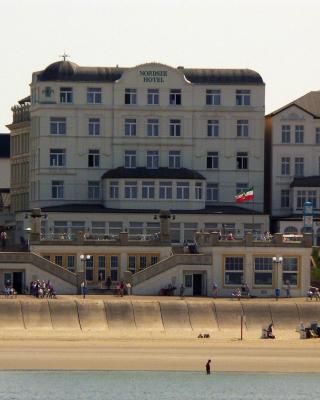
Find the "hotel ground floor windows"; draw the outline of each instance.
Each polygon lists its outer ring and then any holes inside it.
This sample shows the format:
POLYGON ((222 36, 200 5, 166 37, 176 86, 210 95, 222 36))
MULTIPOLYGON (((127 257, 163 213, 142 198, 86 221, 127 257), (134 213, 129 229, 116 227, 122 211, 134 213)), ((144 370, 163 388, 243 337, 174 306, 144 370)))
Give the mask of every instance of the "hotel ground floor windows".
POLYGON ((224 280, 226 285, 240 285, 243 283, 244 271, 244 258, 242 257, 225 257, 225 263, 224 268, 225 276, 224 280))
POLYGON ((282 267, 282 281, 283 285, 287 285, 288 283, 292 286, 297 286, 298 284, 298 275, 299 271, 298 264, 298 258, 294 257, 285 257, 283 258, 282 267))
POLYGON ((268 286, 272 286, 273 282, 273 266, 272 257, 256 257, 254 260, 254 285, 268 286))

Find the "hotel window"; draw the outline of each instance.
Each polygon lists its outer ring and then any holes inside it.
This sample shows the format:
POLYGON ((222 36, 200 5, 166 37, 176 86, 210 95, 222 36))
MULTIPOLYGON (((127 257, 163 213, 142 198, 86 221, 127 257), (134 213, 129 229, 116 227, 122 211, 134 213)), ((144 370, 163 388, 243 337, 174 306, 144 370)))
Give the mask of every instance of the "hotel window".
POLYGON ((182 99, 181 90, 179 89, 172 89, 170 90, 169 101, 170 105, 181 105, 182 103, 182 99))
POLYGON ((128 269, 131 273, 135 273, 136 271, 136 256, 129 255, 128 258, 128 269))
POLYGON ((210 137, 218 137, 219 135, 219 120, 208 120, 207 123, 207 136, 210 137))
POLYGON ((207 183, 206 194, 206 199, 209 203, 209 201, 214 201, 214 202, 218 201, 219 195, 218 183, 207 183))
POLYGON ((87 88, 87 103, 92 104, 101 104, 102 101, 101 88, 87 88))
POLYGON ((123 228, 123 226, 122 222, 109 222, 109 235, 115 236, 119 236, 119 235, 123 228))
POLYGON ((202 200, 203 194, 203 187, 202 182, 196 182, 195 185, 195 198, 198 200, 202 200))
POLYGON ((141 269, 145 269, 147 266, 147 257, 145 256, 140 256, 140 262, 139 267, 140 271, 141 269))
POLYGON ((236 161, 237 169, 248 169, 248 153, 246 152, 238 152, 237 154, 236 161))
POLYGON ((159 234, 160 230, 160 223, 158 222, 147 222, 146 233, 146 234, 151 235, 159 234))
POLYGON ((272 257, 256 257, 254 261, 255 262, 254 267, 254 284, 257 285, 268 286, 272 286, 273 282, 273 264, 272 257))
POLYGON ((106 279, 106 256, 99 255, 98 258, 98 280, 102 282, 104 282, 106 279))
POLYGON ((177 189, 176 195, 178 200, 188 200, 189 198, 189 183, 187 182, 177 182, 177 184, 176 191, 177 189))
POLYGON ((73 101, 73 89, 70 87, 61 87, 60 90, 60 103, 72 103, 73 101))
POLYGON ((145 199, 154 199, 155 197, 155 186, 153 181, 142 181, 142 198, 145 199))
POLYGON ((159 103, 159 89, 148 89, 147 98, 147 104, 150 105, 158 105, 159 103))
POLYGON ((62 267, 63 265, 63 256, 61 255, 56 255, 54 259, 56 260, 54 261, 55 263, 56 264, 62 267))
POLYGON ((236 90, 236 105, 241 106, 251 105, 250 104, 251 90, 236 90))
POLYGON ((315 142, 316 144, 320 144, 320 127, 317 127, 315 131, 315 142))
POLYGON ((66 122, 66 118, 62 117, 51 117, 50 120, 50 134, 55 135, 65 135, 67 130, 66 122))
POLYGON ((306 191, 304 190, 298 190, 297 193, 297 209, 303 209, 304 204, 306 201, 306 191))
POLYGON ((180 223, 171 223, 170 226, 170 230, 171 242, 174 243, 180 243, 180 233, 181 235, 180 228, 180 223))
POLYGON ((55 180, 51 182, 51 195, 52 199, 63 199, 64 197, 64 181, 60 180, 55 180))
POLYGON ((110 181, 109 188, 109 198, 112 199, 118 199, 119 197, 119 185, 118 181, 110 181))
POLYGON ((94 262, 94 258, 92 255, 89 259, 84 261, 85 265, 85 272, 86 280, 89 281, 93 281, 94 262))
POLYGON ((181 120, 179 119, 171 119, 170 122, 170 136, 173 137, 177 137, 181 136, 181 120))
POLYGON ((153 265, 157 263, 158 261, 158 256, 151 256, 151 260, 150 265, 153 265))
POLYGON ((225 257, 225 266, 224 270, 225 276, 225 284, 228 285, 240 285, 243 283, 244 271, 244 261, 243 257, 225 257))
POLYGON ((206 105, 220 105, 221 103, 221 91, 219 90, 206 90, 206 105))
POLYGON ((96 149, 90 149, 88 155, 88 167, 99 167, 100 165, 100 151, 96 149))
POLYGON ((285 285, 289 283, 291 286, 297 286, 298 284, 298 258, 294 257, 285 257, 283 258, 282 267, 282 279, 283 285, 285 285))
POLYGON ((98 237, 98 238, 101 237, 102 239, 106 233, 106 223, 103 221, 92 221, 91 224, 91 230, 92 234, 98 237))
POLYGON ((88 199, 91 200, 99 200, 100 198, 100 181, 88 181, 88 199))
POLYGON ((218 152, 208 152, 207 155, 207 169, 218 169, 219 167, 219 159, 218 152))
POLYGON ((159 198, 162 199, 169 200, 167 199, 172 199, 172 183, 170 182, 161 182, 160 180, 159 187, 159 198))
POLYGON ((157 119, 148 119, 147 122, 147 136, 151 137, 155 137, 159 136, 159 120, 157 119))
POLYGON ((281 175, 290 175, 290 157, 282 157, 281 160, 281 175))
POLYGON ((307 193, 307 201, 312 203, 313 209, 316 209, 317 207, 317 191, 315 190, 309 190, 307 193))
POLYGON ((76 237, 76 235, 80 232, 82 232, 82 234, 85 230, 85 222, 83 221, 71 221, 70 234, 71 232, 72 237, 76 237))
POLYGON ((249 135, 249 125, 248 120, 237 120, 237 137, 248 137, 249 135))
POLYGON ((198 229, 198 224, 196 223, 184 223, 184 241, 190 242, 194 242, 194 236, 198 229))
POLYGON ((176 169, 181 168, 181 152, 179 151, 169 151, 169 168, 176 169))
POLYGON ((291 142, 291 129, 290 125, 282 125, 282 142, 283 144, 287 144, 291 142))
POLYGON ((125 88, 125 104, 128 105, 136 104, 137 102, 137 98, 136 89, 131 89, 127 88, 126 90, 125 88))
POLYGON ((143 235, 143 222, 129 222, 129 235, 143 235))
POLYGON ((116 256, 112 255, 111 257, 110 255, 110 270, 111 280, 113 281, 117 281, 118 279, 118 274, 119 260, 118 256, 116 256))
POLYGON ((138 190, 137 183, 136 181, 126 181, 125 184, 125 199, 137 199, 137 194, 138 190))
POLYGON ((75 256, 73 255, 68 255, 67 258, 67 269, 72 272, 75 272, 75 256))
POLYGON ((155 150, 156 151, 147 151, 147 168, 150 169, 158 169, 159 167, 159 152, 155 150))
POLYGON ((295 160, 295 176, 304 176, 304 158, 302 157, 296 157, 295 160))
POLYGON ((284 190, 281 190, 281 208, 289 208, 290 206, 290 191, 286 189, 282 189, 284 190))
POLYGON ((68 222, 66 221, 54 221, 54 234, 59 235, 63 235, 67 233, 68 229, 68 222))
POLYGON ((243 192, 249 188, 249 187, 248 183, 236 183, 236 194, 239 194, 243 192))
POLYGON ((296 125, 295 128, 295 142, 296 144, 300 144, 304 143, 304 126, 302 125, 296 125))
POLYGON ((204 231, 207 232, 217 232, 218 230, 218 224, 216 223, 205 223, 204 226, 204 231))
POLYGON ((125 161, 124 159, 125 168, 136 168, 136 151, 131 151, 127 150, 129 151, 125 151, 125 161))
POLYGON ((130 119, 126 118, 125 121, 124 130, 125 136, 136 136, 136 119, 130 119))
POLYGON ((98 118, 89 118, 88 125, 88 134, 91 136, 99 136, 100 134, 100 119, 98 118))
POLYGON ((66 153, 65 149, 50 149, 50 166, 53 167, 62 167, 66 166, 66 153))

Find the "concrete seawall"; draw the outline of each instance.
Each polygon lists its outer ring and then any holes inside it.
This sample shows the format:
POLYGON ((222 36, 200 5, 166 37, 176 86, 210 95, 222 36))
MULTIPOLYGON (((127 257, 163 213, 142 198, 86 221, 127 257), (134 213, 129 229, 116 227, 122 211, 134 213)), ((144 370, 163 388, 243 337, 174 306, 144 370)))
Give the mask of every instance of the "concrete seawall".
POLYGON ((114 298, 109 300, 73 299, 54 300, 18 299, 0 299, 0 339, 14 336, 27 337, 95 337, 99 338, 108 337, 126 338, 131 337, 176 337, 187 338, 196 337, 201 333, 209 333, 212 339, 218 338, 231 339, 238 338, 240 334, 240 322, 241 314, 245 316, 244 336, 248 338, 260 338, 261 328, 273 321, 275 334, 279 338, 298 338, 297 327, 300 322, 307 324, 315 320, 320 320, 320 303, 298 302, 277 302, 270 300, 256 302, 248 300, 242 301, 199 299, 154 299, 114 298))

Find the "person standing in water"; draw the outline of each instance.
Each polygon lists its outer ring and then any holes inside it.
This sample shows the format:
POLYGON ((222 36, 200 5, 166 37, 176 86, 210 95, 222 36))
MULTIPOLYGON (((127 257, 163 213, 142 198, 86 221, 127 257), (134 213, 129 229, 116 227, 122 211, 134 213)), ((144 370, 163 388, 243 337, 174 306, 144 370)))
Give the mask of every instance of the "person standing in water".
POLYGON ((210 358, 207 362, 205 368, 206 366, 206 371, 207 375, 210 375, 211 373, 211 360, 210 358))

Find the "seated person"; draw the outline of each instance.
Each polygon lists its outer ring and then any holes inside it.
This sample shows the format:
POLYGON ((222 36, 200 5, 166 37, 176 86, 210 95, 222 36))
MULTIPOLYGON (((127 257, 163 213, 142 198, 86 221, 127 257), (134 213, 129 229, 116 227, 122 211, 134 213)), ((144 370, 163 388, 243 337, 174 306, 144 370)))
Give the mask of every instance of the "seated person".
POLYGON ((241 296, 241 292, 240 288, 236 288, 232 293, 232 295, 231 293, 232 297, 237 298, 240 300, 241 296))
POLYGON ((273 323, 270 323, 267 329, 267 338, 275 339, 274 338, 276 337, 273 334, 273 323))

